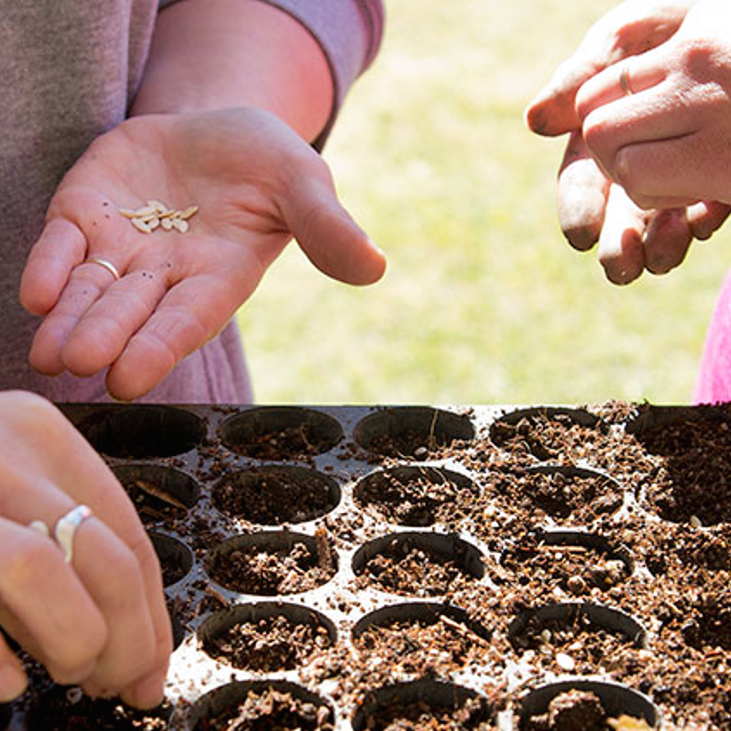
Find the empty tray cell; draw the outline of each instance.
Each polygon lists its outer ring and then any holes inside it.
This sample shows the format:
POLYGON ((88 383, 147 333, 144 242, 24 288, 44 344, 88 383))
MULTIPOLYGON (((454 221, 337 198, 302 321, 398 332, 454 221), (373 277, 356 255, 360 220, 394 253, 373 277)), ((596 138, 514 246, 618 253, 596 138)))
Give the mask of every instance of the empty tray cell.
POLYGON ((518 615, 509 626, 508 637, 514 649, 521 654, 530 651, 531 659, 546 669, 559 673, 573 673, 587 675, 618 671, 630 664, 638 662, 638 655, 633 650, 643 649, 647 642, 647 633, 639 622, 624 612, 601 605, 585 603, 546 604, 526 610, 518 615))
POLYGON ((96 450, 108 456, 129 459, 157 458, 183 454, 201 444, 206 435, 205 422, 193 413, 177 407, 144 404, 131 406, 113 405, 101 408, 85 418, 78 426, 80 430, 96 450))
POLYGON ((206 567, 211 578, 222 586, 244 594, 271 596, 294 594, 309 591, 330 581, 337 572, 337 555, 328 536, 321 530, 314 536, 286 531, 266 531, 257 533, 237 536, 220 543, 212 552, 206 567))
POLYGON ((470 585, 483 577, 485 570, 481 553, 476 547, 455 535, 447 534, 412 532, 403 532, 374 539, 357 550, 353 557, 352 566, 360 585, 373 587, 389 593, 422 597, 439 596, 470 585))
POLYGON ((518 709, 519 729, 523 731, 604 731, 611 729, 628 729, 659 728, 661 723, 660 713, 651 700, 642 694, 621 684, 577 678, 543 685, 528 692, 520 700, 518 709))
POLYGON ((281 406, 283 407, 256 407, 225 419, 219 430, 220 439, 232 451, 253 458, 264 460, 284 460, 317 455, 328 451, 342 439, 343 431, 338 421, 324 413, 315 410, 296 407, 281 406))
POLYGON ((519 510, 535 518, 547 517, 558 522, 570 521, 576 524, 590 523, 600 516, 613 514, 623 506, 624 492, 618 482, 604 473, 589 469, 555 465, 539 465, 520 470, 508 470, 490 480, 490 487, 505 509, 512 511, 519 510))
POLYGON ((335 711, 328 700, 294 683, 274 680, 260 680, 244 682, 233 682, 218 688, 204 695, 187 714, 188 722, 183 728, 197 731, 333 731, 336 727, 335 711))
POLYGON ((353 491, 356 503, 392 523, 414 527, 428 527, 439 521, 443 511, 450 514, 459 502, 469 503, 480 492, 472 480, 465 475, 446 469, 427 466, 402 466, 393 468, 375 471, 361 480, 353 491))
POLYGON ((719 410, 707 411, 699 410, 694 417, 656 421, 655 425, 642 429, 636 424, 633 431, 646 451, 658 463, 655 474, 641 497, 644 505, 668 521, 699 526, 709 526, 731 522, 731 481, 727 479, 731 471, 731 418, 728 413, 719 410))
POLYGON ((415 407, 403 406, 383 409, 367 416, 357 424, 354 434, 355 442, 368 451, 385 457, 414 457, 418 459, 424 459, 441 447, 449 446, 454 442, 468 442, 474 439, 475 431, 470 419, 466 416, 429 407, 415 407))
POLYGON ((362 617, 352 628, 353 645, 364 655, 373 655, 381 664, 390 666, 394 675, 399 676, 404 673, 422 673, 427 666, 430 672, 446 675, 482 661, 490 648, 491 631, 470 617, 465 610, 453 605, 431 602, 408 602, 380 608, 362 617))
POLYGON ((286 523, 298 523, 313 520, 333 510, 340 502, 340 488, 335 480, 315 470, 302 467, 281 465, 258 467, 254 469, 230 473, 220 480, 214 488, 213 499, 215 506, 222 512, 229 516, 264 525, 280 525, 286 523))
POLYGON ((630 553, 626 547, 614 544, 599 534, 568 530, 534 532, 505 549, 500 559, 500 570, 495 577, 497 581, 524 587, 533 586, 535 591, 549 593, 557 587, 569 595, 580 596, 587 595, 595 589, 606 591, 627 581, 633 573, 634 563, 630 553))
POLYGON ((317 652, 332 647, 337 638, 337 631, 333 623, 321 613, 300 605, 277 602, 261 602, 236 606, 231 609, 219 611, 207 618, 198 630, 202 649, 213 658, 237 668, 257 672, 274 672, 293 669, 307 664, 317 652))
POLYGON ((423 679, 417 681, 384 686, 369 693, 354 715, 352 725, 354 731, 489 731, 496 731, 496 714, 488 700, 474 691, 454 684, 430 679, 423 679))
POLYGON ((168 587, 183 579, 191 570, 193 559, 191 550, 177 538, 160 533, 152 532, 148 534, 157 554, 162 570, 163 586, 168 587))
POLYGON ((495 445, 518 456, 528 456, 541 461, 554 461, 567 456, 577 457, 582 455, 585 443, 596 438, 601 427, 601 419, 587 410, 562 407, 547 407, 537 408, 531 407, 510 412, 499 417, 490 426, 490 438, 495 445))
POLYGON ((113 471, 133 501, 142 521, 147 524, 183 517, 197 502, 200 490, 197 481, 191 476, 180 470, 162 465, 137 463, 116 465, 113 471))
POLYGON ((160 731, 167 728, 172 714, 172 706, 167 702, 155 709, 143 711, 129 707, 117 699, 92 698, 84 694, 80 687, 52 685, 35 699, 27 711, 24 731, 160 731))

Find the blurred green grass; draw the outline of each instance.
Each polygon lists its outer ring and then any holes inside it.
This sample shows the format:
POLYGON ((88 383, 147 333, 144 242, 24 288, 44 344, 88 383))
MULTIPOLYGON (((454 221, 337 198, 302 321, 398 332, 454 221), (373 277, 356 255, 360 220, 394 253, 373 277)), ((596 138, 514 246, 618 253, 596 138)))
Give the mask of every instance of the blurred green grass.
POLYGON ((325 152, 344 204, 389 257, 389 270, 376 286, 356 290, 327 279, 312 268, 295 244, 288 248, 239 315, 257 400, 262 403, 365 403, 518 404, 599 402, 610 399, 689 403, 707 323, 728 264, 731 229, 695 246, 681 267, 665 277, 645 276, 624 289, 608 284, 593 253, 577 253, 564 242, 555 217, 555 175, 564 142, 534 137, 522 124, 523 109, 561 60, 573 51, 592 22, 616 3, 602 0, 579 4, 555 0, 462 0, 457 5, 431 0, 393 0, 387 4, 387 33, 380 57, 352 91, 325 152))

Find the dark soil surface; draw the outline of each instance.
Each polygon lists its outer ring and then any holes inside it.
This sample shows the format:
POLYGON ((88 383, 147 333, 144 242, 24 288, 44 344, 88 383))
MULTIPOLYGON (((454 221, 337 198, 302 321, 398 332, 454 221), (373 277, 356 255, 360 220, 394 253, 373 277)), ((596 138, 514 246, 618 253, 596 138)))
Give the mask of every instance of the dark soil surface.
POLYGON ((272 689, 260 693, 250 692, 242 703, 235 705, 229 710, 212 719, 201 719, 196 725, 194 731, 334 731, 332 713, 326 705, 319 705, 299 699, 290 694, 272 689))
POLYGON ((475 580, 465 570, 457 557, 446 556, 428 547, 410 545, 408 541, 393 541, 381 552, 371 558, 365 565, 360 580, 363 585, 398 594, 419 597, 429 597, 447 594, 453 587, 475 580))
POLYGON ((493 731, 496 727, 489 718, 489 712, 479 700, 469 700, 456 708, 440 708, 423 701, 403 705, 395 704, 369 715, 366 727, 367 731, 493 731))
POLYGON ((329 440, 318 436, 307 429, 306 425, 299 425, 253 435, 247 439, 239 439, 232 447, 239 453, 255 459, 277 461, 315 455, 319 454, 330 446, 329 440))
POLYGON ((377 658, 393 669, 394 673, 413 673, 424 672, 438 676, 444 676, 471 665, 484 661, 489 654, 492 646, 490 642, 474 632, 464 624, 442 616, 437 622, 427 623, 417 620, 410 622, 402 621, 384 626, 371 626, 353 641, 366 662, 371 658, 377 658))
POLYGON ((122 479, 122 484, 133 502, 143 523, 147 525, 183 517, 189 509, 189 507, 151 481, 140 478, 122 479))
POLYGON ((205 649, 213 657, 226 662, 235 668, 266 672, 292 669, 304 664, 315 650, 326 648, 332 644, 325 626, 316 627, 303 623, 296 623, 283 616, 276 616, 254 622, 237 623, 205 645, 205 649))
POLYGON ((168 728, 168 721, 173 708, 168 706, 145 712, 133 709, 116 700, 93 699, 83 694, 79 688, 73 687, 54 686, 40 697, 37 703, 31 707, 28 718, 27 731, 160 731, 168 728))
POLYGON ((219 554, 210 567, 211 576, 222 585, 243 593, 259 595, 287 595, 311 590, 329 581, 335 574, 336 568, 327 557, 315 554, 303 543, 295 543, 291 549, 264 549, 257 546, 238 549, 226 554, 219 554))
POLYGON ((559 472, 546 474, 534 471, 505 472, 492 485, 501 506, 505 510, 520 511, 539 519, 544 515, 565 526, 589 523, 603 515, 611 515, 622 507, 624 497, 621 488, 610 479, 597 475, 574 474, 559 472))
POLYGON ((232 517, 239 517, 253 523, 268 525, 278 525, 286 523, 297 523, 310 520, 331 510, 335 505, 331 497, 328 482, 315 472, 300 470, 296 472, 275 469, 268 471, 251 471, 228 477, 219 483, 214 492, 214 503, 219 510, 232 517))
POLYGON ((433 468, 423 470, 419 473, 403 476, 392 473, 385 473, 363 484, 359 489, 355 498, 357 503, 381 518, 395 524, 416 527, 426 527, 442 520, 442 514, 450 511, 457 499, 468 500, 476 496, 477 491, 457 484, 433 468))
POLYGON ((551 593, 558 587, 565 596, 583 598, 608 591, 626 581, 631 572, 623 561, 600 550, 578 545, 554 545, 543 542, 539 537, 531 535, 508 548, 502 556, 498 580, 502 583, 532 588, 534 594, 551 593))
POLYGON ((609 718, 602 705, 600 699, 590 692, 579 690, 571 690, 556 696, 550 703, 546 713, 531 718, 521 727, 525 731, 607 731, 613 727, 609 722, 609 718))

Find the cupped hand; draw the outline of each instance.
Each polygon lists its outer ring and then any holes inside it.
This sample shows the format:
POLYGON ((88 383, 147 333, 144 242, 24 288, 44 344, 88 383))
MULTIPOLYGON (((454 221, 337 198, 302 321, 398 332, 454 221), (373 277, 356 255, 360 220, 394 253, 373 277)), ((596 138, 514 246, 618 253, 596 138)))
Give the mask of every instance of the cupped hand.
MULTIPOLYGON (((119 694, 126 702, 139 707, 153 707, 162 700, 165 676, 172 645, 170 624, 164 598, 159 562, 132 505, 108 467, 57 409, 38 396, 22 392, 0 393, 0 624, 22 647, 46 666, 57 683, 78 684, 91 694, 119 694), (42 521, 52 530, 59 519, 80 503, 89 506, 94 513, 75 530, 70 563, 55 541, 28 526, 33 521, 42 521)), ((0 637, 0 700, 9 701, 23 691, 26 682, 21 663, 5 641, 0 637)))
POLYGON ((176 363, 215 336, 253 292, 267 268, 293 236, 315 266, 330 277, 355 285, 371 284, 382 276, 386 260, 338 201, 328 167, 319 155, 286 125, 263 110, 243 108, 196 114, 134 117, 96 140, 66 175, 51 202, 45 228, 30 254, 21 282, 21 302, 30 312, 44 316, 30 352, 31 365, 44 374, 55 375, 65 370, 87 377, 107 368, 107 389, 117 399, 131 400, 148 392, 172 370, 176 363), (176 210, 199 206, 185 233, 158 228, 152 233, 139 232, 119 209, 138 209, 154 199, 176 210), (118 280, 104 267, 86 260, 94 256, 110 262, 122 277, 118 280))

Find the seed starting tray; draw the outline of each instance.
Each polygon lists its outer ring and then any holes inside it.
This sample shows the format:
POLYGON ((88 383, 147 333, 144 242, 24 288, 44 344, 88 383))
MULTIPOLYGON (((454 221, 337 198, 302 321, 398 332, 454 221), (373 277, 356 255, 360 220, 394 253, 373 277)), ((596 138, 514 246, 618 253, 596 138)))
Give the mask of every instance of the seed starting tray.
MULTIPOLYGON (((731 412, 726 408, 659 407, 609 403, 596 406, 352 407, 267 407, 62 404, 63 411, 105 458, 133 499, 160 557, 176 642, 167 683, 167 708, 160 723, 119 724, 119 728, 226 729, 225 715, 249 698, 236 729, 283 728, 364 731, 392 728, 477 729, 731 729, 731 703, 723 687, 731 661, 731 600, 724 594, 731 576, 725 460, 731 459, 731 412), (236 662, 230 659, 239 625, 252 637, 236 662), (266 725, 266 713, 277 714, 282 726, 266 725), (391 726, 398 718, 409 718, 413 726, 391 726)), ((35 715, 49 693, 70 709, 83 707, 78 688, 59 689, 36 671, 28 694, 7 709, 10 731, 40 728, 35 715)))

